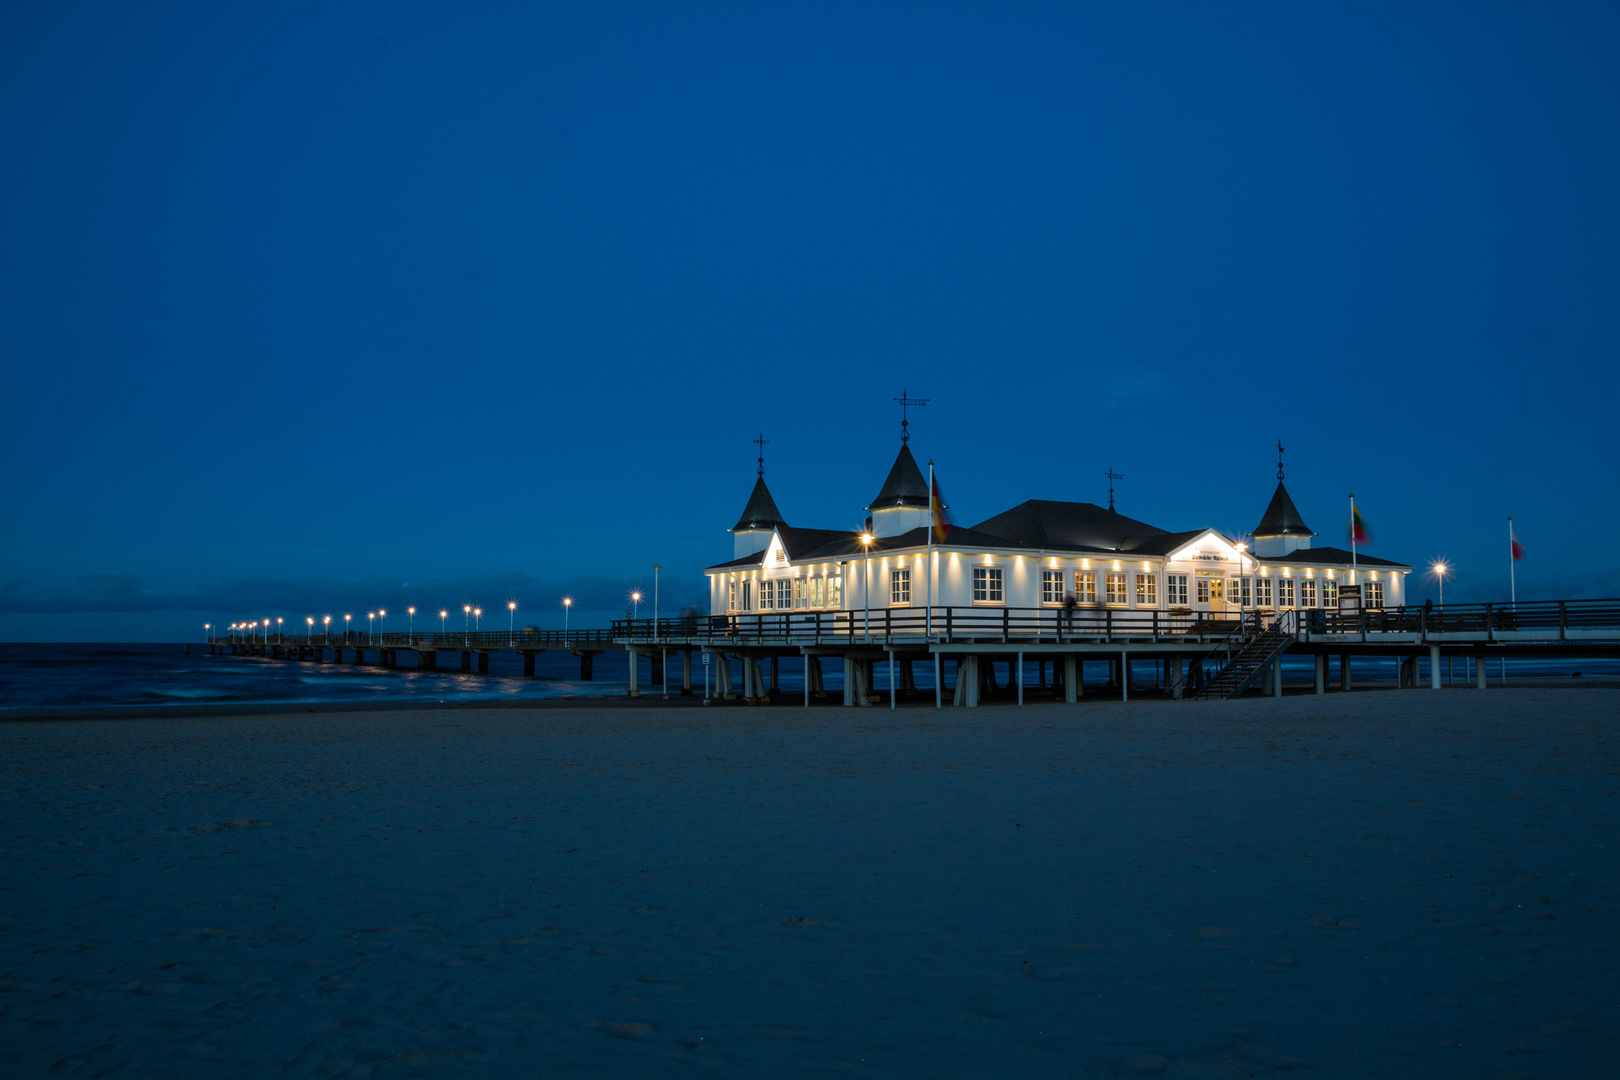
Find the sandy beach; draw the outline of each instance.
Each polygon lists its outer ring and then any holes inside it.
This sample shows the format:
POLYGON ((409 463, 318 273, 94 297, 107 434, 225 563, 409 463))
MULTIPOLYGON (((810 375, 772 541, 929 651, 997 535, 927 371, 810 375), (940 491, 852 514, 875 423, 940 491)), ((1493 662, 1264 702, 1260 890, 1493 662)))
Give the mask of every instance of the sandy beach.
POLYGON ((1530 1077, 1604 1075, 1620 1057, 1620 690, 1391 691, 1222 703, 1096 703, 942 711, 765 708, 475 709, 0 724, 4 766, 0 1071, 11 1076, 705 1075, 1530 1077))

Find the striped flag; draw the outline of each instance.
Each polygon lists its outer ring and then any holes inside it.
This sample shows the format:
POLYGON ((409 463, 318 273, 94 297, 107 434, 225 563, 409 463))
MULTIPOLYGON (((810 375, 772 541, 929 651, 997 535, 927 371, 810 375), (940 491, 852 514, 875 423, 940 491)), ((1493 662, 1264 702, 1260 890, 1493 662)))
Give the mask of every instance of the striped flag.
POLYGON ((1510 546, 1511 558, 1515 561, 1522 561, 1524 557, 1524 547, 1517 537, 1510 523, 1510 546))
POLYGON ((1371 544, 1372 538, 1368 526, 1357 508, 1352 503, 1352 513, 1349 528, 1349 535, 1353 543, 1364 545, 1371 544))
POLYGON ((947 514, 947 509, 936 478, 931 482, 930 507, 930 513, 932 526, 936 542, 944 543, 952 527, 947 514))

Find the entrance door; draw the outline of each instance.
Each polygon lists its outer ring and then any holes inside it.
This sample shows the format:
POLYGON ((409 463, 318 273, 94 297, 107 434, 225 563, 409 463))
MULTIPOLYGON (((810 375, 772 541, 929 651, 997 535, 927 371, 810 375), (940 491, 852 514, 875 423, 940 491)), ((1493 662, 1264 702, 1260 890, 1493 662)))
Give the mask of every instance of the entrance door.
POLYGON ((1210 612, 1215 613, 1221 613, 1225 611, 1224 592, 1224 579, 1219 577, 1213 577, 1209 579, 1210 585, 1210 612))

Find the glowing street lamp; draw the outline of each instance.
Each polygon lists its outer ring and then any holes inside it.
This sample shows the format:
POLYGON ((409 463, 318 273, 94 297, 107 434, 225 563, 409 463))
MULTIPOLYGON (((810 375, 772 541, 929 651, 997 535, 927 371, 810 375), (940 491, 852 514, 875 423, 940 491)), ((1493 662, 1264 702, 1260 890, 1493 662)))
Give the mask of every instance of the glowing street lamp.
POLYGON ((211 624, 205 622, 204 626, 205 632, 205 643, 209 641, 211 637, 211 624))
POLYGON ((375 616, 375 612, 368 612, 367 616, 368 620, 368 643, 374 641, 374 634, 373 629, 375 616))
POLYGON ((306 622, 308 625, 308 636, 313 637, 313 628, 316 620, 312 617, 307 617, 306 622))
POLYGON ((565 639, 567 634, 569 613, 574 602, 572 597, 564 596, 561 601, 565 614, 565 639))
POLYGON ((1439 587, 1439 605, 1443 610, 1444 604, 1444 582, 1446 574, 1452 569, 1443 561, 1436 561, 1431 568, 1431 574, 1437 579, 1439 587))
POLYGON ((871 579, 870 548, 875 538, 869 533, 862 533, 859 538, 866 551, 863 591, 864 614, 863 619, 863 636, 870 637, 870 583, 871 579))
POLYGON ((278 640, 284 637, 284 632, 283 628, 284 620, 282 617, 277 617, 276 621, 277 625, 277 634, 278 640))
POLYGON ((470 622, 472 608, 471 605, 464 605, 464 645, 469 644, 470 622))
POLYGON ((385 626, 386 610, 379 608, 377 613, 378 619, 378 629, 379 635, 385 635, 386 631, 385 626))
POLYGON ((509 601, 508 605, 509 611, 509 644, 515 641, 515 610, 517 605, 515 601, 509 601))
POLYGON ((1245 561, 1246 544, 1240 542, 1235 545, 1238 556, 1238 565, 1239 573, 1235 584, 1238 592, 1240 621, 1240 637, 1244 624, 1246 591, 1244 587, 1245 561))
POLYGON ((481 616, 482 612, 480 607, 473 607, 474 628, 474 632, 481 632, 481 616))
POLYGON ((441 621, 441 635, 447 634, 445 623, 447 616, 447 610, 441 610, 439 614, 441 621))
POLYGON ((408 639, 414 643, 414 615, 416 610, 414 606, 410 606, 407 610, 408 614, 408 639))
POLYGON ((332 616, 328 615, 324 615, 322 620, 323 624, 323 630, 325 638, 329 641, 330 635, 330 625, 332 621, 332 616))

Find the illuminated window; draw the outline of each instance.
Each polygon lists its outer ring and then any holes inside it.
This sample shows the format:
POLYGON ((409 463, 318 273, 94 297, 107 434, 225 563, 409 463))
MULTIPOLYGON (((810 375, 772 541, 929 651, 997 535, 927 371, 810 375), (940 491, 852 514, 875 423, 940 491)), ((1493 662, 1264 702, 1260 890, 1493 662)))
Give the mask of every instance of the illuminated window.
POLYGON ((1065 596, 1064 584, 1066 574, 1061 570, 1042 570, 1041 575, 1041 599, 1043 604, 1050 605, 1062 604, 1065 596))
POLYGON ((1196 578, 1196 601, 1200 604, 1209 604, 1211 599, 1210 579, 1203 577, 1196 578))
POLYGON ((801 578, 793 580, 793 607, 802 609, 807 607, 808 601, 808 581, 801 578))
POLYGON ((1169 607, 1188 607, 1188 576, 1184 574, 1169 574, 1166 578, 1166 602, 1169 607))
POLYGON ((911 603, 911 573, 910 569, 903 568, 891 571, 891 595, 890 600, 891 606, 905 606, 911 603))
POLYGON ((809 606, 815 608, 823 607, 823 578, 819 575, 809 579, 808 583, 809 599, 809 606))
POLYGON ((826 578, 826 587, 825 606, 832 608, 841 608, 842 602, 841 595, 841 575, 833 575, 826 578))
POLYGON ((1256 592, 1256 605, 1260 607, 1271 607, 1273 603, 1272 596, 1272 578, 1261 577, 1255 580, 1256 592))
POLYGON ((1093 604, 1097 602, 1097 585, 1095 572, 1089 571, 1076 571, 1075 576, 1075 594, 1078 602, 1093 604))
POLYGON ((1158 603, 1157 594, 1157 579, 1155 575, 1149 574, 1136 574, 1136 603, 1138 607, 1156 607, 1158 603))
POLYGON ((1278 607, 1295 607, 1295 581, 1290 578, 1282 578, 1277 581, 1278 601, 1278 607))
POLYGON ((1128 604, 1127 585, 1126 575, 1122 573, 1108 572, 1105 576, 1105 583, 1106 603, 1113 604, 1128 604))
POLYGON ((737 585, 735 581, 728 583, 728 601, 727 606, 728 610, 737 610, 737 585))
POLYGON ((1317 582, 1313 579, 1305 579, 1299 582, 1300 596, 1300 606, 1306 608, 1313 608, 1317 606, 1317 582))
POLYGON ((751 582, 746 580, 741 583, 741 609, 745 611, 752 610, 751 593, 751 582))
POLYGON ((1004 603, 1004 572, 1002 567, 994 567, 974 566, 972 574, 972 598, 975 603, 1004 603))
POLYGON ((1248 577, 1233 578, 1237 591, 1239 605, 1245 607, 1252 605, 1251 583, 1252 579, 1248 577))
POLYGON ((1321 583, 1322 603, 1323 608, 1338 608, 1338 586, 1336 581, 1326 580, 1321 583))
POLYGON ((1368 582, 1362 585, 1362 599, 1365 609, 1381 609, 1384 605, 1383 582, 1368 582))

